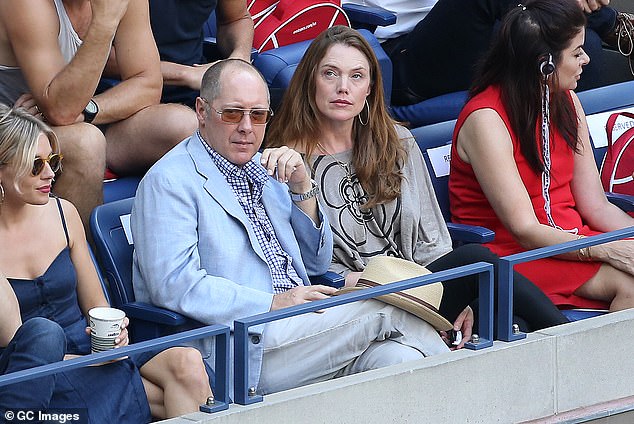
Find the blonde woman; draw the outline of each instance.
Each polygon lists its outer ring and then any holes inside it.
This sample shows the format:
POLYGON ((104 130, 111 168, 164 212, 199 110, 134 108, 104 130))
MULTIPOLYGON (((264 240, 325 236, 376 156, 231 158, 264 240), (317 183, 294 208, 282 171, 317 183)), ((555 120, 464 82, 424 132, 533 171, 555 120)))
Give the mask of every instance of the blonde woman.
MULTIPOLYGON (((108 305, 90 256, 83 226, 77 211, 70 202, 51 196, 51 186, 56 172, 60 172, 62 158, 56 137, 49 127, 25 111, 0 105, 0 267, 18 301, 23 326, 42 317, 55 322, 62 328, 65 336, 66 357, 90 353, 85 317, 90 308, 108 305)), ((195 349, 179 347, 137 356, 105 365, 61 373, 36 386, 37 390, 29 390, 28 394, 37 397, 36 404, 43 408, 86 408, 90 422, 140 423, 149 421, 151 417, 166 418, 196 411, 211 393, 209 382, 200 354, 195 349)), ((117 347, 129 344, 125 328, 117 341, 117 347)), ((20 366, 28 368, 39 364, 23 361, 20 366)), ((16 355, 9 353, 8 360, 16 359, 16 355)))

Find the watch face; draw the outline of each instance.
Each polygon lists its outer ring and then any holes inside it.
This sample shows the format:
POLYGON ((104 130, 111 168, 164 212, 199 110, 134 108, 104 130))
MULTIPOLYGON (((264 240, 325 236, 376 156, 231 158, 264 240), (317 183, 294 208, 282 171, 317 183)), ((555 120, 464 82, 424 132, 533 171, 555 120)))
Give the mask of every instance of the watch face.
POLYGON ((92 114, 96 114, 98 112, 98 108, 96 103, 91 99, 85 108, 85 111, 92 114))

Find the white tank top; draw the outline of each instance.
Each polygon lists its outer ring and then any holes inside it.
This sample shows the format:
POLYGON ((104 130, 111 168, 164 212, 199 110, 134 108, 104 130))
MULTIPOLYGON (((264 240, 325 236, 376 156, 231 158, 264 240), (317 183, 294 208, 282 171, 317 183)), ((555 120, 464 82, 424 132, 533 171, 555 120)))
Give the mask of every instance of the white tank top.
POLYGON ((75 30, 73 29, 72 24, 68 16, 61 0, 54 0, 59 18, 60 26, 58 37, 58 43, 62 54, 67 64, 73 58, 82 42, 75 30))
MULTIPOLYGON (((0 102, 11 105, 17 100, 20 95, 30 92, 20 68, 0 65, 0 102)), ((60 26, 58 37, 58 43, 63 57, 67 64, 72 60, 82 42, 78 35, 74 30, 61 0, 54 0, 59 18, 60 26)))

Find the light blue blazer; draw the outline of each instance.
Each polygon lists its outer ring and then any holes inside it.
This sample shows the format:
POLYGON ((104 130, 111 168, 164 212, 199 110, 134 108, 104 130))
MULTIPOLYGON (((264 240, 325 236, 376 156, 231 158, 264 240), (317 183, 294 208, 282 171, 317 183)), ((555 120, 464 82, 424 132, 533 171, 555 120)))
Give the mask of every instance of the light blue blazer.
MULTIPOLYGON (((138 187, 131 217, 131 227, 134 243, 133 283, 136 300, 147 302, 169 309, 208 324, 224 324, 233 328, 233 320, 269 311, 273 296, 271 275, 263 252, 247 217, 228 183, 198 139, 194 136, 183 141, 156 163, 146 174, 138 187)), ((263 188, 262 201, 282 247, 292 258, 292 264, 306 286, 310 284, 308 276, 324 274, 332 261, 333 244, 331 231, 325 215, 320 212, 321 225, 316 227, 311 219, 290 200, 287 186, 270 177, 263 188)), ((250 386, 257 386, 261 367, 262 342, 250 346, 250 386)), ((209 340, 197 346, 205 353, 210 349, 211 344, 209 340)), ((254 332, 262 332, 264 328, 254 328, 254 332)), ((206 358, 213 368, 213 358, 206 358)), ((259 154, 254 158, 259 163, 259 154)))

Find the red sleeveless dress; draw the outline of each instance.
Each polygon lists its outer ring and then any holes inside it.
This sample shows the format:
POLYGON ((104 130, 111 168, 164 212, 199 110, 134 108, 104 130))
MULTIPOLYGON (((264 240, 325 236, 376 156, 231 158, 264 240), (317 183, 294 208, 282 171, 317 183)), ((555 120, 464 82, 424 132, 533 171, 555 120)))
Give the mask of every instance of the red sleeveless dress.
MULTIPOLYGON (((574 234, 587 235, 599 234, 584 223, 576 208, 571 189, 571 182, 573 174, 574 153, 557 130, 551 129, 550 153, 551 159, 550 182, 543 183, 541 173, 535 173, 530 167, 521 153, 517 136, 511 130, 510 121, 500 98, 500 90, 496 87, 489 87, 467 103, 459 116, 455 129, 453 138, 449 184, 452 220, 457 223, 485 226, 495 232, 495 240, 487 245, 492 251, 500 256, 504 256, 525 251, 515 240, 498 218, 481 189, 471 166, 460 159, 456 150, 456 142, 457 136, 466 118, 474 111, 485 108, 493 109, 499 114, 511 135, 514 148, 514 157, 520 176, 531 199, 534 211, 540 223, 552 226, 574 234)), ((540 287, 553 302, 560 307, 595 308, 607 309, 608 303, 576 296, 572 293, 598 272, 601 262, 581 262, 547 258, 517 265, 515 269, 540 287)))

